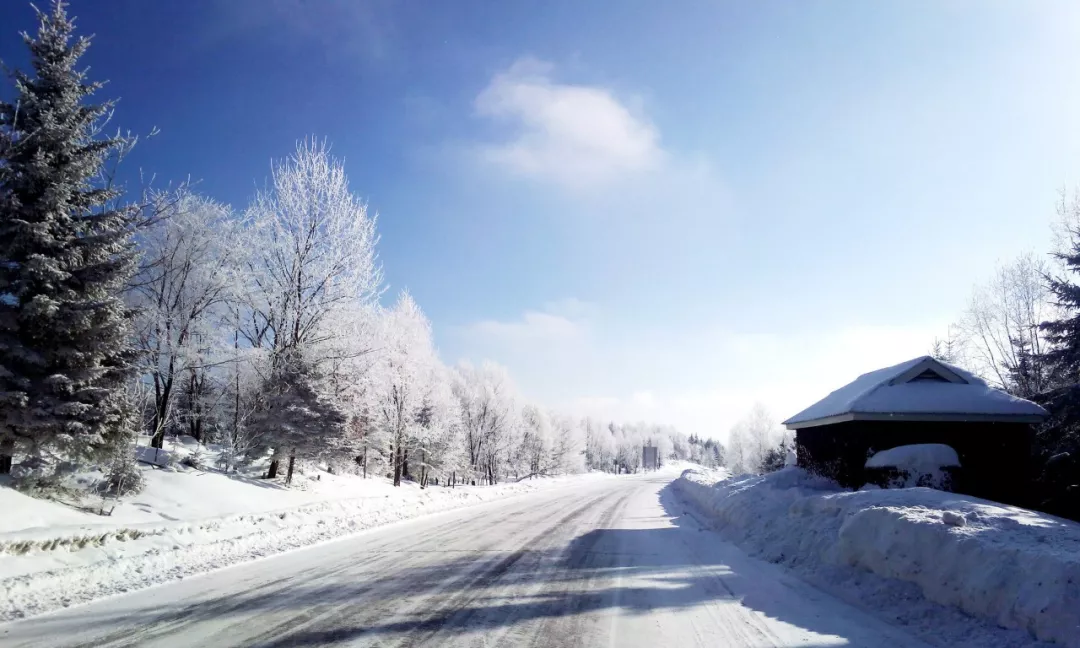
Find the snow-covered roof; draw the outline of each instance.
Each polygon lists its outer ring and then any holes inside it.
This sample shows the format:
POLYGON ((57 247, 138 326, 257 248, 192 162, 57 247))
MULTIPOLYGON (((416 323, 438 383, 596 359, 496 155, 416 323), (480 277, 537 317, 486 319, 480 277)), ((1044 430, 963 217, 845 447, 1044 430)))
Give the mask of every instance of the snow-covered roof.
POLYGON ((1036 422, 1047 416, 1047 411, 1033 402, 1018 398, 991 387, 983 380, 964 370, 924 355, 896 365, 864 374, 784 422, 790 430, 853 420, 887 420, 894 419, 935 421, 946 420, 969 421, 1036 422))

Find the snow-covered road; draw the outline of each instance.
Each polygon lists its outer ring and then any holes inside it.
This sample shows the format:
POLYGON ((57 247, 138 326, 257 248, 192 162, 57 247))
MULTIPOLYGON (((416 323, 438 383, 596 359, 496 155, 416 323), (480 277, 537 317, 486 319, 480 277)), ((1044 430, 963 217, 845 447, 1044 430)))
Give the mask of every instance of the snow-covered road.
POLYGON ((421 646, 853 646, 894 648, 926 645, 899 629, 816 590, 773 565, 752 559, 701 526, 674 493, 668 477, 633 477, 575 484, 374 529, 340 540, 79 607, 0 626, 0 646, 421 646))

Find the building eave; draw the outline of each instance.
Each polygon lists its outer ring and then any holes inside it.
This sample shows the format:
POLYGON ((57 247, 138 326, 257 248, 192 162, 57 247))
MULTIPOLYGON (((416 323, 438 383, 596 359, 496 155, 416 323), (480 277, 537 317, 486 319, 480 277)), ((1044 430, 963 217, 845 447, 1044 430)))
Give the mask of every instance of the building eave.
POLYGON ((792 430, 822 426, 851 421, 897 421, 920 422, 990 422, 1035 424, 1044 420, 1046 416, 1035 414, 1027 414, 943 413, 875 413, 849 412, 836 415, 809 420, 792 422, 787 420, 784 424, 787 429, 792 430))

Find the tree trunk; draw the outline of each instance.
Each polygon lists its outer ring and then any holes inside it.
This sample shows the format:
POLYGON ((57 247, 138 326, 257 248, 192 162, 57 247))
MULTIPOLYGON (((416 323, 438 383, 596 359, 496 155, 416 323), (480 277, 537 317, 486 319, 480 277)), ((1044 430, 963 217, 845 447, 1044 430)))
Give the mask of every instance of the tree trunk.
POLYGON ((12 467, 15 444, 13 439, 5 439, 0 442, 0 474, 10 474, 12 467))
POLYGON ((279 460, 275 458, 271 460, 267 473, 266 478, 269 479, 276 479, 279 467, 279 460))
POLYGON ((426 449, 422 449, 421 453, 420 484, 422 489, 426 488, 427 482, 427 472, 428 474, 426 463, 426 449))
POLYGON ((287 469, 285 484, 290 486, 292 481, 294 471, 295 461, 295 453, 290 453, 287 469))
POLYGON ((402 450, 401 473, 403 477, 408 477, 410 473, 409 474, 408 459, 408 452, 407 448, 402 450))
MULTIPOLYGON (((227 467, 227 472, 235 468, 236 458, 239 453, 240 437, 239 431, 240 403, 240 375, 238 366, 234 366, 235 376, 234 409, 232 427, 232 450, 227 467)), ((238 356, 238 339, 239 335, 238 330, 234 330, 234 351, 238 356)))
POLYGON ((188 398, 190 410, 190 417, 188 425, 189 429, 189 434, 199 443, 203 443, 202 432, 202 417, 200 396, 202 391, 202 386, 197 372, 193 370, 190 373, 188 384, 188 398))
POLYGON ((163 449, 165 433, 165 427, 167 423, 169 409, 171 404, 171 393, 173 385, 173 381, 171 377, 160 382, 155 376, 155 409, 151 428, 154 433, 149 446, 158 449, 163 449))
POLYGON ((393 485, 396 487, 401 485, 402 467, 401 454, 400 445, 395 445, 393 452, 393 485))
POLYGON ((150 447, 157 449, 163 449, 165 432, 164 425, 164 421, 159 412, 155 412, 153 420, 152 428, 154 432, 150 442, 150 447))

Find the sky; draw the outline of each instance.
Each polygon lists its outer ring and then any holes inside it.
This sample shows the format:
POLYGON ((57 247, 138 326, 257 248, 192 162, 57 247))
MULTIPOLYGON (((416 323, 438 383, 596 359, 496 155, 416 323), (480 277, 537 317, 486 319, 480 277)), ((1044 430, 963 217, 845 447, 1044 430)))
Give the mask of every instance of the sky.
MULTIPOLYGON (((119 99, 112 125, 147 136, 124 164, 128 190, 194 181, 198 190, 241 209, 266 179, 271 164, 307 135, 327 139, 343 159, 354 189, 379 214, 380 254, 389 285, 387 299, 406 287, 430 316, 444 362, 493 360, 507 366, 526 398, 573 413, 674 424, 684 431, 720 439, 757 402, 784 419, 865 371, 927 353, 996 264, 1029 250, 1047 251, 1058 192, 1080 184, 1080 8, 1065 0, 1034 3, 884 0, 877 2, 574 1, 198 0, 182 3, 73 0, 70 11, 94 41, 85 59, 93 78, 110 80, 100 96, 119 99)), ((35 28, 31 6, 13 0, 0 4, 0 60, 12 67, 26 64, 18 30, 35 28)))

